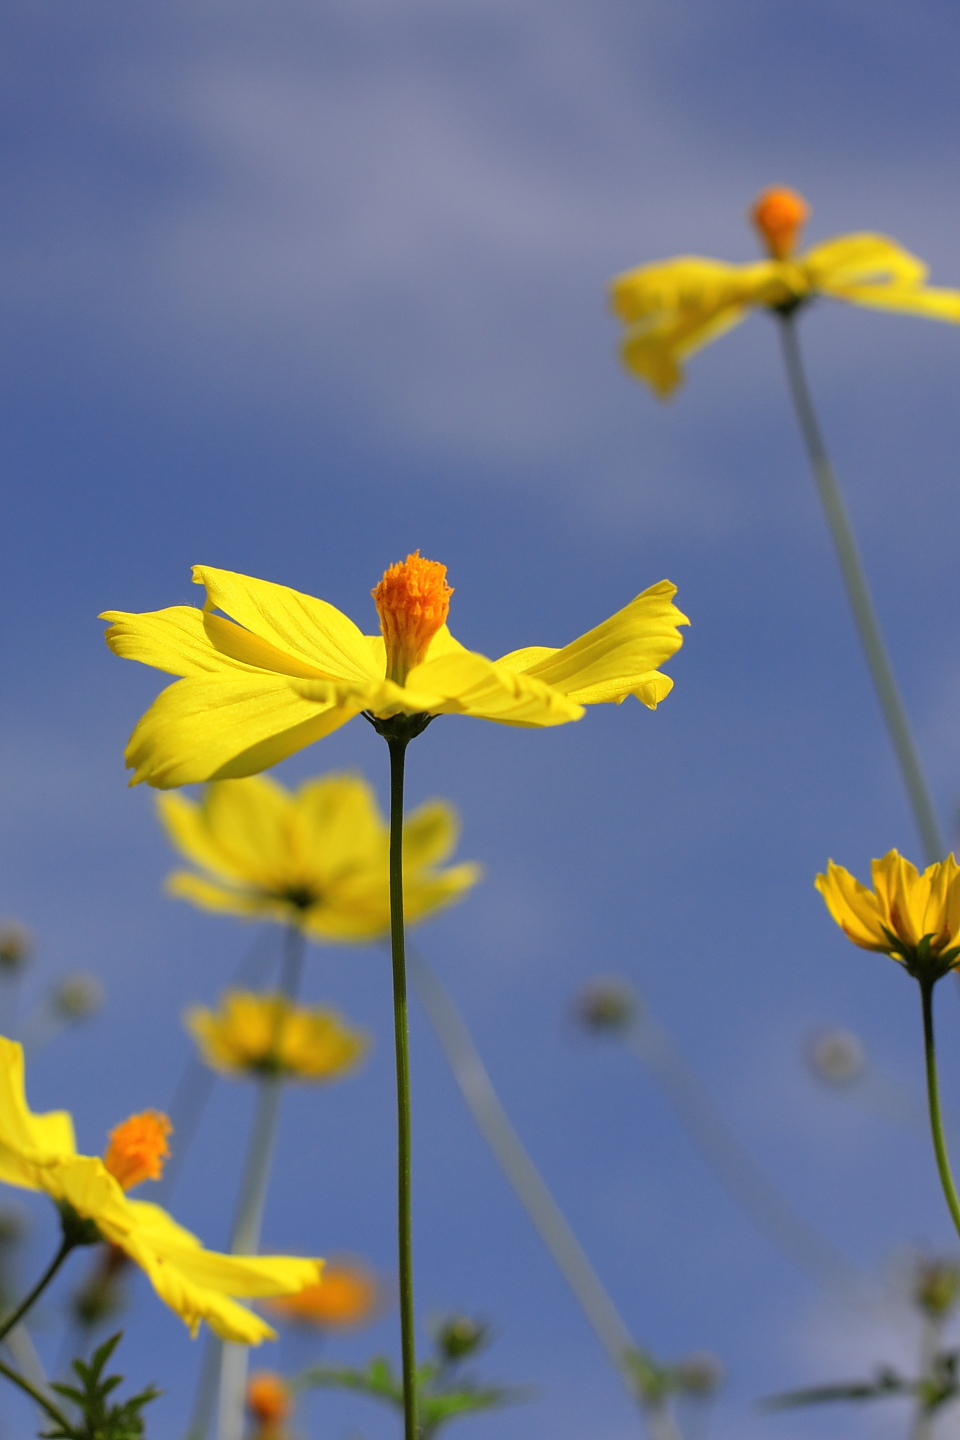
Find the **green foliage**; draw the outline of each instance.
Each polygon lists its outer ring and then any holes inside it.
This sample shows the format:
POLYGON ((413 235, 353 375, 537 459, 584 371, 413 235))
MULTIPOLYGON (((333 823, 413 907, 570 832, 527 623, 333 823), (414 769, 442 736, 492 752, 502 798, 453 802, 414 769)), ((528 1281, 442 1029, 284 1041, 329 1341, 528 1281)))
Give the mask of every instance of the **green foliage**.
POLYGON ((42 1432, 41 1440, 139 1440, 144 1434, 143 1407, 159 1395, 159 1391, 151 1387, 122 1402, 111 1404, 109 1398, 124 1378, 118 1375, 104 1376, 104 1370, 121 1338, 121 1333, 117 1333, 96 1350, 89 1364, 79 1359, 74 1361, 72 1367, 79 1380, 79 1387, 56 1383, 51 1387, 60 1396, 72 1402, 80 1412, 80 1421, 65 1428, 57 1424, 54 1429, 42 1432))
MULTIPOLYGON (((446 1424, 457 1418, 517 1402, 524 1397, 518 1390, 482 1385, 458 1372, 462 1358, 479 1350, 487 1337, 487 1327, 458 1317, 441 1323, 435 1335, 436 1357, 418 1366, 416 1377, 418 1427, 420 1440, 432 1440, 446 1424)), ((383 1356, 372 1359, 365 1368, 319 1364, 308 1368, 293 1382, 292 1389, 298 1391, 314 1388, 332 1388, 352 1391, 388 1404, 403 1414, 403 1378, 383 1356)))
POLYGON ((933 1360, 928 1376, 918 1379, 907 1379, 888 1367, 880 1368, 872 1381, 841 1383, 788 1392, 770 1398, 763 1403, 766 1409, 786 1409, 833 1402, 864 1402, 896 1396, 909 1397, 917 1401, 926 1413, 933 1413, 960 1396, 959 1351, 939 1353, 933 1360))
POLYGON ((647 1410, 662 1409, 672 1397, 680 1395, 703 1399, 713 1394, 722 1383, 722 1369, 712 1354, 695 1355, 674 1365, 667 1365, 638 1350, 629 1350, 623 1354, 623 1363, 641 1406, 647 1410))

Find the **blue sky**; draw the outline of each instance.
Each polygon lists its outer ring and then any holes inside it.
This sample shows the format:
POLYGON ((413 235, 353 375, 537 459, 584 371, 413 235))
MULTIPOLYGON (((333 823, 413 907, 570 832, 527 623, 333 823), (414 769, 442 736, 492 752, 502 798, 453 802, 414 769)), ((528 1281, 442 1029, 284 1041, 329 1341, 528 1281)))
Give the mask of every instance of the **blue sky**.
MULTIPOLYGON (((469 1022, 509 1110, 639 1341, 667 1358, 707 1347, 722 1356, 729 1380, 710 1423, 717 1440, 902 1434, 903 1414, 759 1417, 757 1396, 911 1356, 911 1330, 836 1310, 754 1234, 706 1170, 649 1077, 619 1048, 580 1036, 568 1018, 576 990, 599 970, 626 973, 678 1039, 744 1141, 810 1219, 866 1268, 896 1275, 907 1247, 954 1248, 925 1139, 812 1084, 801 1051, 814 1026, 840 1022, 859 1032, 878 1071, 919 1084, 917 999, 893 965, 845 945, 811 888, 828 855, 862 873, 872 855, 918 847, 851 627, 785 396, 770 323, 759 315, 693 361, 686 390, 662 407, 619 370, 603 287, 616 270, 683 251, 746 260, 756 253, 743 213, 761 186, 791 183, 812 201, 811 239, 857 228, 889 232, 930 262, 935 281, 960 284, 955 79, 960 22, 946 3, 664 4, 407 0, 145 5, 37 0, 8 6, 3 24, 2 410, 4 703, 0 719, 0 906, 37 932, 36 992, 67 969, 95 970, 109 992, 103 1015, 38 1056, 29 1085, 35 1106, 70 1104, 88 1150, 129 1110, 166 1103, 188 1050, 180 1010, 218 993, 250 937, 161 894, 170 859, 147 792, 126 790, 121 749, 159 678, 106 652, 95 615, 192 601, 191 563, 236 569, 323 596, 372 628, 370 590, 386 565, 416 547, 450 567, 455 634, 484 654, 568 640, 665 575, 694 623, 670 667, 677 689, 654 716, 631 704, 540 735, 450 718, 434 725, 410 753, 410 801, 442 794, 463 813, 462 855, 487 867, 483 887, 419 936, 469 1022)), ((945 829, 952 830, 960 776, 960 653, 956 617, 960 336, 948 326, 822 305, 803 322, 813 380, 945 829)), ((413 1018, 419 1308, 464 1308, 496 1322, 488 1372, 537 1389, 535 1403, 469 1425, 476 1439, 627 1440, 641 1425, 467 1118, 424 1020, 413 1018)), ((357 1251, 393 1267, 389 975, 378 951, 315 951, 306 988, 374 1029, 378 1047, 363 1075, 333 1091, 295 1093, 286 1106, 264 1240, 289 1250, 357 1251)), ((224 1244, 251 1096, 221 1087, 174 1207, 211 1244, 224 1244)), ((139 1290, 125 1345, 131 1379, 166 1385, 150 1434, 179 1435, 198 1352, 176 1321, 139 1290)), ((358 722, 282 767, 282 779, 360 767, 385 797, 386 749, 358 722)), ((304 1417, 304 1431, 391 1436, 392 1419, 328 1398, 304 1417)), ((941 1002, 945 1094, 960 1107, 956 995, 945 984, 941 1002)), ((395 1314, 330 1350, 354 1358, 395 1344, 395 1314)), ((38 1204, 34 1268, 53 1231, 38 1204)), ((55 1303, 39 1343, 56 1350, 55 1303)))

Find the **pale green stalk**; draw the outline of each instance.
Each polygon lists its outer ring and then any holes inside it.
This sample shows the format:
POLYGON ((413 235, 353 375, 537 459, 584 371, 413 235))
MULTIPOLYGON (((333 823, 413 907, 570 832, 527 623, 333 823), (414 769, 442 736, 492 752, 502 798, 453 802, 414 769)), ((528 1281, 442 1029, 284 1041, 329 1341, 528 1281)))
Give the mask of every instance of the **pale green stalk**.
MULTIPOLYGON (((273 1153, 283 1082, 282 1073, 264 1075, 259 1081, 256 1107, 247 1158, 231 1240, 230 1254, 257 1254, 273 1153)), ((211 1340, 219 1352, 219 1371, 218 1440, 243 1440, 248 1346, 211 1340)), ((301 928, 292 924, 286 931, 287 939, 279 990, 291 1004, 296 998, 301 980, 305 943, 301 928)), ((200 1438, 209 1427, 209 1417, 196 1417, 204 1428, 198 1429, 196 1420, 189 1433, 200 1438)), ((281 1014, 273 1042, 275 1051, 279 1050, 283 1019, 281 1014)), ((201 1390, 212 1384, 205 1373, 201 1378, 201 1390)), ((204 1397, 208 1406, 213 1394, 204 1397)))
POLYGON ((960 1235, 960 1202, 951 1170, 943 1129, 936 1056, 933 1013, 933 990, 935 981, 920 979, 919 983, 921 992, 924 1038, 925 1063, 929 1112, 932 1138, 937 1167, 946 1203, 955 1227, 960 1235))
MULTIPOLYGON (((412 984, 441 1045, 470 1114, 569 1287, 602 1346, 634 1399, 637 1393, 623 1360, 627 1353, 637 1348, 620 1314, 506 1114, 475 1045, 451 997, 421 955, 411 950, 408 957, 412 984)), ((650 1414, 648 1420, 658 1440, 667 1440, 671 1417, 650 1414)))
POLYGON ((805 372, 799 343, 796 309, 779 312, 778 319, 788 384, 815 481, 835 549, 860 641, 899 765, 928 866, 943 859, 946 852, 905 709, 880 626, 846 507, 823 439, 805 372))

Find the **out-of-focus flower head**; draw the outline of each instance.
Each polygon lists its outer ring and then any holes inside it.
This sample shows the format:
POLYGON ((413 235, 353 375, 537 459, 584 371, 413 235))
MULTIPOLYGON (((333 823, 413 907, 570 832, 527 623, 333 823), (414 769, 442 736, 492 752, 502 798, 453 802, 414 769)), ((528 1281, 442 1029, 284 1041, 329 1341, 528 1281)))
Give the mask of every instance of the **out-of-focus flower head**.
POLYGON ((485 1347, 490 1339, 490 1324, 466 1315, 453 1315, 444 1318, 435 1328, 434 1341, 439 1358, 447 1364, 457 1364, 485 1347))
POLYGON ((299 1081, 326 1082, 336 1080, 355 1069, 370 1043, 365 1033, 349 1027, 333 1009, 291 1003, 283 994, 266 995, 242 991, 229 991, 222 997, 218 1011, 196 1006, 185 1012, 185 1024, 196 1040, 204 1061, 212 1068, 230 1076, 276 1074, 299 1081))
POLYGON ((55 1016, 62 1021, 68 1022, 88 1018, 101 1008, 104 998, 103 986, 96 976, 85 972, 75 972, 64 977, 51 991, 48 1003, 55 1016))
POLYGON ((280 1440, 287 1434, 285 1424, 293 1409, 293 1400, 289 1386, 282 1376, 273 1372, 261 1371, 251 1375, 248 1381, 246 1395, 246 1407, 255 1425, 252 1440, 280 1440))
MULTIPOLYGON (((380 812, 373 790, 361 776, 334 774, 309 781, 292 793, 265 775, 208 784, 199 803, 177 794, 158 796, 159 815, 172 843, 205 874, 177 870, 168 878, 168 890, 208 910, 296 925, 315 940, 335 943, 375 941, 389 932, 389 828, 380 812)), ((440 869, 456 847, 460 822, 452 806, 440 800, 422 805, 403 822, 405 921, 415 923, 463 896, 480 879, 480 866, 468 862, 440 869)))
POLYGON ((931 984, 957 965, 960 955, 960 868, 952 854, 921 873, 894 849, 872 864, 873 890, 863 885, 844 868, 829 861, 826 873, 817 876, 814 884, 824 898, 831 915, 851 941, 862 948, 885 953, 903 965, 912 976, 931 984))
POLYGON ((621 976, 597 976, 585 986, 576 998, 574 1006, 575 1017, 586 1029, 599 1033, 620 1033, 630 1028, 638 1018, 642 1007, 630 982, 621 976))
POLYGON ((0 974, 17 975, 29 961, 33 948, 33 938, 31 932, 17 920, 0 920, 0 974))
POLYGON ((955 1260, 933 1259, 928 1258, 918 1261, 914 1281, 914 1300, 918 1307, 933 1320, 942 1323, 954 1310, 960 1297, 960 1264, 955 1260))
POLYGON ((760 194, 750 213, 770 257, 757 263, 736 265, 689 254, 629 270, 613 279, 611 290, 612 309, 626 327, 621 353, 626 368, 645 381, 661 399, 670 395, 683 380, 683 364, 693 353, 740 322, 751 308, 789 311, 819 295, 873 308, 899 311, 960 324, 960 292, 926 286, 927 266, 896 242, 880 234, 861 232, 835 237, 801 254, 796 253, 798 238, 809 213, 807 203, 791 189, 774 188, 760 194))
POLYGON ((194 580, 207 588, 204 609, 182 606, 146 614, 107 612, 107 644, 118 654, 183 677, 165 690, 136 726, 125 755, 134 779, 164 789, 210 779, 233 779, 261 772, 364 712, 377 723, 404 714, 421 729, 435 716, 455 713, 523 727, 553 726, 580 719, 586 705, 622 701, 631 694, 651 709, 670 692, 673 682, 658 669, 682 644, 678 626, 689 622, 671 602, 677 588, 665 580, 649 588, 616 614, 565 647, 528 646, 492 661, 455 641, 444 621, 450 593, 443 566, 414 554, 388 570, 374 592, 382 633, 367 637, 334 606, 286 587, 203 565, 194 568, 194 580))
POLYGON ((830 1028, 818 1032, 812 1036, 806 1048, 806 1056, 810 1069, 817 1078, 833 1086, 846 1086, 863 1076, 867 1063, 866 1055, 862 1042, 853 1032, 842 1028, 830 1028))
POLYGON ((0 1182, 48 1194, 59 1207, 65 1235, 78 1245, 104 1240, 119 1247, 145 1271, 158 1295, 196 1332, 203 1319, 224 1339, 252 1345, 275 1334, 269 1325, 231 1297, 260 1297, 294 1292, 318 1281, 323 1262, 283 1256, 227 1256, 204 1250, 199 1240, 156 1204, 130 1199, 125 1191, 145 1179, 159 1175, 171 1127, 157 1111, 134 1116, 113 1131, 105 1158, 77 1155, 71 1116, 63 1110, 34 1115, 26 1104, 22 1047, 0 1036, 0 1182))
POLYGON ((349 1257, 333 1257, 326 1264, 321 1282, 295 1294, 270 1301, 267 1308, 281 1322, 321 1330, 335 1330, 361 1327, 377 1318, 384 1308, 384 1286, 372 1269, 362 1261, 349 1257))

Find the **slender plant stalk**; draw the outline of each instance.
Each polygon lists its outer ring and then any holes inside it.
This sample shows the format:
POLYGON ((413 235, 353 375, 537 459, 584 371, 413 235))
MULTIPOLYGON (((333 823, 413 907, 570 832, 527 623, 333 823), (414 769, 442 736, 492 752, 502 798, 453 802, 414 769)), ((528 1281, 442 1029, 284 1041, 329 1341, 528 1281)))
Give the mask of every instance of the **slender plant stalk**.
POLYGON ((689 1065, 672 1035, 645 1010, 622 1034, 623 1044, 653 1072, 672 1104, 691 1139, 720 1182, 764 1237, 818 1284, 841 1299, 875 1312, 879 1298, 857 1267, 807 1223, 771 1181, 734 1134, 698 1075, 689 1065))
POLYGON ((405 739, 388 738, 390 761, 390 847, 389 866, 395 1050, 396 1064, 398 1152, 398 1250, 405 1440, 417 1440, 415 1325, 412 1248, 411 1185, 411 1114, 403 887, 403 826, 405 739))
MULTIPOLYGON (((230 1246, 232 1255, 255 1254, 258 1249, 273 1154, 277 1123, 284 1082, 281 1073, 264 1075, 259 1081, 256 1108, 230 1246)), ((219 1358, 219 1395, 218 1440, 242 1440, 244 1421, 243 1411, 248 1355, 248 1346, 218 1341, 219 1358)), ((280 994, 292 1004, 299 992, 305 951, 305 938, 300 926, 290 925, 286 931, 286 941, 280 981, 280 994)), ((273 1041, 274 1052, 279 1053, 284 1017, 281 1011, 278 1015, 273 1041)))
POLYGON ((943 860, 945 852, 937 821, 903 702, 884 641, 847 511, 825 444, 813 404, 800 350, 796 311, 779 315, 779 326, 788 384, 817 488, 834 545, 859 637, 903 778, 927 864, 943 860))
MULTIPOLYGON (((443 1050, 465 1102, 482 1135, 584 1313, 598 1339, 635 1400, 637 1391, 624 1364, 624 1354, 637 1349, 626 1325, 505 1112, 481 1058, 454 1003, 434 971, 412 948, 409 955, 411 981, 443 1050)), ((650 1425, 654 1430, 659 1420, 655 1416, 650 1425)))
POLYGON ((933 1012, 933 982, 920 980, 922 1007, 927 1091, 931 1131, 937 1166, 946 1202, 955 1226, 960 1234, 960 1204, 952 1174, 943 1131, 936 1057, 933 1012))
POLYGON ((0 1360, 0 1374, 24 1391, 39 1406, 61 1427, 65 1434, 73 1436, 76 1432, 62 1411, 35 1386, 23 1376, 0 1360))
POLYGON ((0 1325, 0 1343, 9 1334, 35 1302, 54 1277, 64 1261, 77 1244, 74 1240, 64 1237, 58 1250, 53 1259, 34 1287, 20 1304, 0 1325))

